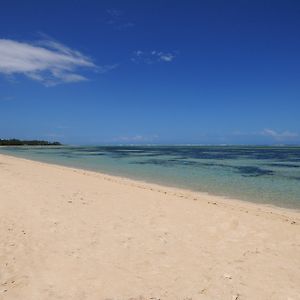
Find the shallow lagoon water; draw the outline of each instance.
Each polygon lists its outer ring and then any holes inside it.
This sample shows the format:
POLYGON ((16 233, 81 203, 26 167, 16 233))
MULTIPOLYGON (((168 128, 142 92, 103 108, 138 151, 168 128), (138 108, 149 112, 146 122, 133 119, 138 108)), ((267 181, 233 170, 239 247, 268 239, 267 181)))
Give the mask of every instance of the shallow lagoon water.
POLYGON ((290 208, 300 208, 300 147, 275 147, 209 146, 120 146, 78 147, 60 146, 58 147, 4 147, 0 149, 0 153, 46 162, 92 170, 141 180, 156 183, 236 198, 244 200, 290 208))

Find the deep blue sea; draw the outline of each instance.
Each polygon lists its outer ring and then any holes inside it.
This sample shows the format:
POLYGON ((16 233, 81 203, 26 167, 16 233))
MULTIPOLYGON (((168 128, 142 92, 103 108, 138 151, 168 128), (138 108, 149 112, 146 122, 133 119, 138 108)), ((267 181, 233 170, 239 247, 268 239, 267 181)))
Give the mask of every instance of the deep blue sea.
POLYGON ((51 163, 103 172, 113 175, 118 175, 150 182, 220 195, 237 198, 242 200, 275 205, 283 207, 300 209, 300 147, 218 146, 122 146, 74 147, 64 146, 54 147, 12 147, 0 148, 0 153, 51 163))

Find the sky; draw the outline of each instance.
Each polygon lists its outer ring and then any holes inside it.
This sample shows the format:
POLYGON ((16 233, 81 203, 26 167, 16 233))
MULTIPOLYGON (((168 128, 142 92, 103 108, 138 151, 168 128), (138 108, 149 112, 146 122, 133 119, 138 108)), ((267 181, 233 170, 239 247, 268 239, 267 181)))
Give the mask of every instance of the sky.
POLYGON ((101 144, 300 144, 300 0, 294 0, 205 0, 155 0, 151 1, 49 0, 0 0, 0 138, 43 139, 70 144, 94 145, 101 144))

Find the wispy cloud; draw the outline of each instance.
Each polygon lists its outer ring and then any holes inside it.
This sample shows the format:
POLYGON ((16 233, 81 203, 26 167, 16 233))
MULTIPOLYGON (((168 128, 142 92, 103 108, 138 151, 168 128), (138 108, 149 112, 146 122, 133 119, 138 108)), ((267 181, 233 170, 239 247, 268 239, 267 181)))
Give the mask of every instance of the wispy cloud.
POLYGON ((142 135, 136 134, 138 135, 126 136, 121 136, 113 139, 114 142, 134 143, 140 143, 151 142, 155 141, 158 137, 159 136, 155 134, 151 135, 142 135))
POLYGON ((260 134, 264 136, 268 136, 272 138, 277 141, 288 141, 293 140, 299 137, 299 134, 294 132, 286 131, 280 132, 270 129, 264 129, 260 134))
POLYGON ((66 83, 84 81, 88 78, 81 74, 83 70, 87 69, 102 73, 106 72, 116 66, 104 66, 100 67, 95 64, 92 59, 75 50, 68 47, 56 41, 50 40, 43 40, 30 43, 6 39, 0 39, 0 73, 10 76, 17 74, 22 74, 29 78, 40 82, 47 86, 51 86, 61 83, 66 83))
POLYGON ((129 28, 134 26, 134 23, 127 20, 123 11, 122 10, 112 9, 107 9, 106 11, 106 15, 107 15, 104 21, 107 25, 111 25, 112 26, 116 29, 121 30, 129 28))
POLYGON ((131 59, 133 62, 138 63, 142 63, 151 64, 160 62, 164 62, 169 63, 173 61, 176 58, 177 54, 176 52, 165 52, 154 50, 150 51, 146 51, 138 50, 136 52, 135 50, 131 59))

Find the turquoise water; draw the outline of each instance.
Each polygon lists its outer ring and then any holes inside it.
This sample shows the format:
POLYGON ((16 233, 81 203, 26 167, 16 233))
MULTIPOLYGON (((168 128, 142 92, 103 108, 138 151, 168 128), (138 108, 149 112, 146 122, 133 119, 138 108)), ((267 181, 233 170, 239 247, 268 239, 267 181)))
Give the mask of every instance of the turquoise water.
POLYGON ((270 204, 290 208, 300 208, 300 147, 257 147, 185 146, 119 146, 83 147, 64 147, 8 147, 0 149, 0 153, 12 155, 46 162, 104 172, 113 175, 118 175, 141 180, 220 195, 261 203, 270 204))

